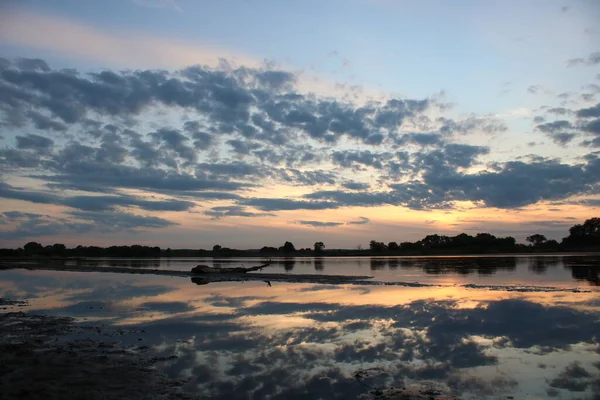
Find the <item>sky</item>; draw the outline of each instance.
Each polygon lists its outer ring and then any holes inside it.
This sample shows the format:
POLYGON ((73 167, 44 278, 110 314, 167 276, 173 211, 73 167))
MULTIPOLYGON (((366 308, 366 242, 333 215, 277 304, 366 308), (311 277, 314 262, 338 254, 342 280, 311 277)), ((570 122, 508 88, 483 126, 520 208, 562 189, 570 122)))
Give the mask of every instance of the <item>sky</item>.
POLYGON ((300 1, 84 0, 7 0, 0 7, 0 247, 16 247, 32 240, 45 244, 90 245, 139 244, 177 248, 212 248, 213 244, 240 249, 279 246, 290 240, 298 249, 322 240, 328 248, 367 248, 369 241, 415 241, 429 234, 489 233, 514 237, 520 242, 535 232, 560 241, 573 225, 600 214, 600 3, 595 0, 460 1, 356 0, 300 1))

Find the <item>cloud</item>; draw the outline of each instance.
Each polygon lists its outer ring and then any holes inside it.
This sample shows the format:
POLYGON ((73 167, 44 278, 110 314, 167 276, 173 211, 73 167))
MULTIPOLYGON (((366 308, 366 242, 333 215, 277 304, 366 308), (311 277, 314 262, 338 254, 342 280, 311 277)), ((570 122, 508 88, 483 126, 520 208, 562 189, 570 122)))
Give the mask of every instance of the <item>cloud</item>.
POLYGON ((577 116, 581 118, 600 118, 600 103, 599 103, 594 106, 589 108, 587 108, 581 109, 576 112, 577 116))
POLYGON ((365 183, 350 181, 351 182, 346 182, 342 183, 342 187, 352 190, 366 190, 370 188, 370 184, 365 183))
POLYGON ((209 216, 215 219, 220 219, 226 217, 253 217, 274 216, 274 214, 268 213, 259 213, 247 211, 245 207, 239 206, 218 206, 204 212, 204 214, 209 216))
POLYGON ((444 141, 444 137, 440 134, 436 133, 412 133, 408 134, 404 134, 400 136, 393 134, 392 138, 396 145, 403 146, 409 144, 413 144, 421 146, 437 146, 442 145, 444 141))
POLYGON ((465 135, 473 133, 483 133, 492 135, 502 133, 508 129, 505 123, 501 120, 493 116, 481 117, 471 115, 465 119, 457 121, 443 117, 438 117, 437 122, 442 124, 439 132, 445 135, 461 134, 465 135))
POLYGON ((574 362, 569 365, 555 378, 550 381, 549 385, 554 388, 566 389, 572 392, 584 392, 590 385, 592 376, 587 370, 583 368, 579 362, 574 362))
POLYGON ((165 8, 170 8, 179 12, 184 12, 177 3, 176 0, 131 0, 134 4, 145 7, 162 9, 165 8))
POLYGON ((573 114, 573 111, 569 109, 567 109, 563 107, 554 107, 546 110, 547 113, 559 115, 563 116, 565 115, 569 115, 573 114))
POLYGON ((154 168, 138 168, 122 164, 118 165, 112 163, 81 160, 65 160, 64 164, 56 164, 56 171, 61 174, 50 176, 44 176, 43 179, 51 182, 75 184, 88 184, 92 183, 97 186, 121 188, 132 188, 154 190, 196 191, 201 190, 235 190, 251 186, 252 184, 200 178, 190 174, 170 172, 154 168))
POLYGON ((44 204, 51 204, 57 202, 59 198, 53 194, 35 191, 31 191, 21 188, 14 187, 10 185, 0 181, 0 197, 10 199, 28 201, 33 203, 44 204))
POLYGON ((558 120, 560 121, 556 121, 548 123, 541 124, 537 126, 537 129, 541 131, 546 133, 559 131, 571 129, 572 128, 572 124, 568 121, 564 120, 558 120))
POLYGON ((359 220, 355 221, 352 221, 348 222, 348 224, 353 225, 361 225, 366 224, 370 222, 370 219, 365 217, 359 217, 359 220))
POLYGON ((297 200, 281 198, 251 198, 240 201, 240 204, 252 206, 265 211, 299 210, 320 210, 336 208, 340 206, 332 202, 324 201, 313 201, 297 200))
MULTIPOLYGON (((466 200, 486 207, 517 208, 547 200, 561 200, 595 191, 600 163, 592 153, 580 164, 540 158, 483 164, 491 158, 490 147, 451 142, 456 136, 479 132, 493 135, 505 131, 507 127, 493 115, 455 119, 430 116, 436 100, 392 99, 363 104, 298 93, 296 74, 264 67, 237 67, 224 63, 215 68, 196 65, 175 71, 153 70, 104 70, 88 73, 72 70, 56 70, 38 58, 2 62, 0 84, 5 90, 0 97, 4 128, 23 120, 37 132, 15 136, 16 146, 0 149, 0 172, 41 180, 52 192, 0 186, 1 197, 70 207, 87 212, 114 212, 134 208, 150 211, 189 211, 197 200, 232 200, 230 204, 216 204, 202 213, 209 218, 270 216, 272 211, 323 210, 351 207, 401 206, 416 210, 449 209, 466 200), (267 184, 318 188, 307 194, 286 197, 248 196, 245 192, 267 184), (122 194, 128 191, 142 191, 176 198, 162 199, 122 194), (94 193, 63 198, 56 190, 74 190, 94 193), (374 174, 372 183, 360 182, 360 170, 374 174), (169 117, 163 120, 154 114, 159 110, 169 117), (353 149, 358 142, 363 148, 353 149)), ((564 146, 580 135, 599 133, 597 106, 573 111, 547 107, 548 113, 562 116, 560 120, 537 124, 536 129, 564 146)), ((582 146, 596 146, 594 138, 581 141, 582 146)), ((338 223, 301 219, 314 225, 338 223)))
MULTIPOLYGON (((271 90, 274 77, 285 73, 260 69, 223 67, 224 71, 195 65, 172 73, 165 71, 124 71, 117 73, 108 70, 83 76, 72 70, 33 71, 20 69, 13 65, 1 70, 0 82, 8 91, 0 105, 6 113, 32 118, 25 110, 35 109, 36 115, 49 114, 52 122, 66 124, 83 123, 94 113, 115 118, 126 118, 138 115, 156 104, 185 109, 192 109, 203 114, 209 123, 217 127, 219 132, 236 134, 280 146, 290 141, 293 132, 298 131, 313 139, 331 143, 343 136, 360 140, 369 145, 380 145, 387 134, 395 132, 408 119, 425 112, 429 106, 429 100, 395 99, 359 106, 330 99, 303 95, 293 91, 293 86, 287 87, 288 92, 282 93, 271 90)), ((150 135, 185 160, 193 161, 195 152, 186 144, 190 139, 173 129, 161 129, 150 135)), ((196 136, 205 142, 211 138, 196 131, 196 136)), ((195 131, 195 126, 187 124, 186 131, 195 131)), ((229 142, 240 150, 237 142, 229 142)))
POLYGON ((575 132, 575 127, 570 121, 564 120, 558 120, 556 121, 550 122, 537 125, 536 129, 544 133, 549 137, 556 143, 563 146, 567 144, 573 140, 576 136, 575 132))
POLYGON ((138 197, 125 195, 99 196, 60 196, 56 194, 47 192, 26 190, 21 188, 17 188, 5 183, 0 182, 0 198, 5 198, 17 200, 21 200, 41 204, 53 204, 65 206, 86 211, 114 211, 118 207, 137 207, 144 210, 153 211, 185 211, 195 206, 194 202, 179 200, 148 200, 138 197))
POLYGON ((132 232, 147 229, 164 228, 178 224, 158 217, 143 216, 122 212, 76 212, 70 212, 68 218, 28 213, 11 213, 9 218, 14 227, 0 231, 0 237, 4 240, 29 239, 38 239, 45 236, 95 234, 101 233, 132 232))
POLYGON ((62 205, 87 211, 101 211, 114 210, 116 206, 136 206, 142 209, 150 211, 185 211, 196 206, 193 202, 178 200, 146 200, 130 196, 120 195, 122 196, 74 196, 68 197, 60 201, 62 205))
POLYGON ((332 161, 336 164, 346 168, 355 168, 361 165, 372 167, 376 169, 382 169, 385 161, 391 159, 394 155, 391 153, 373 153, 368 150, 363 151, 336 151, 332 153, 332 161))
POLYGON ((17 146, 18 149, 30 149, 42 153, 46 153, 52 148, 54 144, 53 140, 42 136, 31 134, 24 136, 16 136, 17 146))
POLYGON ((314 227, 335 227, 340 226, 345 224, 342 222, 323 222, 319 221, 303 220, 299 220, 294 222, 298 223, 296 224, 306 225, 314 227))
POLYGON ((568 67, 572 67, 580 65, 594 66, 595 65, 600 64, 600 52, 594 52, 590 54, 589 54, 587 58, 577 58, 569 59, 567 62, 568 67))
POLYGON ((303 197, 324 202, 331 208, 351 206, 365 206, 400 205, 415 209, 448 208, 452 201, 464 201, 483 202, 486 206, 501 208, 515 208, 537 203, 542 200, 554 200, 566 198, 575 194, 589 192, 593 186, 599 182, 600 178, 595 175, 600 163, 596 156, 591 155, 587 164, 572 165, 562 164, 555 160, 546 160, 529 163, 518 161, 507 162, 496 170, 470 174, 456 171, 455 166, 468 165, 470 161, 462 156, 475 154, 472 149, 466 152, 458 152, 461 157, 451 157, 449 161, 443 157, 427 157, 422 162, 424 169, 423 182, 415 182, 390 184, 391 191, 347 192, 337 190, 331 191, 316 191, 303 197))
POLYGON ((144 216, 127 213, 119 212, 108 213, 104 212, 77 211, 67 213, 77 219, 85 221, 89 221, 98 226, 101 231, 109 232, 141 228, 163 228, 178 225, 177 223, 158 217, 144 216))

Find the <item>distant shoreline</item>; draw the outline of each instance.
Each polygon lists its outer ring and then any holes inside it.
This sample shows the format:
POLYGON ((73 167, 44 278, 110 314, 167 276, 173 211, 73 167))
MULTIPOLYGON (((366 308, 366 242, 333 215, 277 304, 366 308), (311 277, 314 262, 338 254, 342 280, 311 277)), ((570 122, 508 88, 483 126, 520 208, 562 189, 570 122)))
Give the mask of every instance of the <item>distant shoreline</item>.
MULTIPOLYGON (((600 256, 600 251, 566 251, 548 251, 542 252, 538 251, 520 252, 460 253, 424 253, 420 254, 408 253, 394 253, 390 252, 380 253, 372 252, 368 251, 359 253, 354 251, 344 252, 327 251, 322 254, 309 254, 300 252, 288 254, 274 253, 266 254, 249 251, 245 253, 230 255, 215 254, 158 256, 70 256, 66 257, 56 256, 30 256, 8 257, 0 257, 0 260, 7 261, 43 261, 50 260, 54 261, 59 260, 72 261, 89 259, 198 259, 212 258, 214 259, 239 259, 250 258, 254 259, 267 258, 285 259, 290 258, 344 258, 348 257, 391 258, 445 258, 462 257, 471 258, 529 256, 556 256, 560 255, 577 256, 592 256, 596 255, 600 256)), ((186 252, 189 250, 181 250, 186 252)))

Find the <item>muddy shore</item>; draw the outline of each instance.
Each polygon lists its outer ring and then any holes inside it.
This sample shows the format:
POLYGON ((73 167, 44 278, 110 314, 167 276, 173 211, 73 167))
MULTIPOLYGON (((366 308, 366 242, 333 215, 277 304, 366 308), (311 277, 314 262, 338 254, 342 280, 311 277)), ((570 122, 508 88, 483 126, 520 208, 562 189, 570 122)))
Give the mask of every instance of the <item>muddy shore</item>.
POLYGON ((143 346, 125 346, 117 338, 122 333, 109 328, 78 324, 71 318, 36 315, 22 312, 23 302, 0 299, 0 397, 5 400, 30 399, 88 399, 92 400, 119 399, 194 399, 199 397, 186 394, 183 388, 187 381, 168 379, 155 366, 166 358, 153 358, 143 346))

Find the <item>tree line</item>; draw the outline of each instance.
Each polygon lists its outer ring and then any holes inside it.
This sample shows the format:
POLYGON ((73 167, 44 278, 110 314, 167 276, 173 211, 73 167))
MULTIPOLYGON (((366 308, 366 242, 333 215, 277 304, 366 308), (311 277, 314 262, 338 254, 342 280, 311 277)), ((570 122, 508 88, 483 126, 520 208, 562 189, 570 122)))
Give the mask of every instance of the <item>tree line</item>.
POLYGON ((297 248, 288 240, 280 247, 265 246, 257 250, 239 250, 216 245, 210 250, 202 249, 162 249, 157 246, 144 246, 140 245, 100 247, 79 245, 73 248, 68 248, 63 244, 45 245, 35 242, 29 242, 19 249, 0 249, 0 257, 139 257, 143 258, 168 257, 224 257, 247 256, 309 256, 332 255, 413 255, 530 252, 583 251, 600 251, 600 218, 587 219, 583 224, 576 224, 569 229, 569 235, 559 242, 552 239, 548 240, 544 234, 532 234, 526 238, 527 244, 519 244, 514 237, 497 237, 489 233, 479 233, 474 236, 464 233, 454 236, 431 234, 415 242, 399 242, 392 241, 387 243, 375 240, 370 240, 368 250, 359 245, 354 249, 326 249, 325 243, 321 241, 315 242, 312 248, 297 248))

